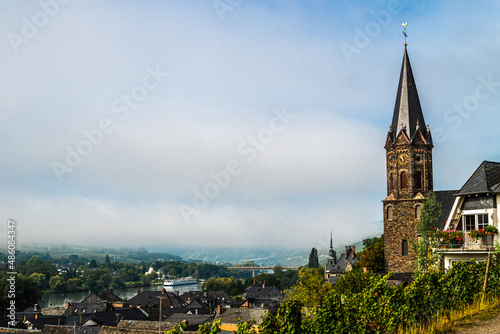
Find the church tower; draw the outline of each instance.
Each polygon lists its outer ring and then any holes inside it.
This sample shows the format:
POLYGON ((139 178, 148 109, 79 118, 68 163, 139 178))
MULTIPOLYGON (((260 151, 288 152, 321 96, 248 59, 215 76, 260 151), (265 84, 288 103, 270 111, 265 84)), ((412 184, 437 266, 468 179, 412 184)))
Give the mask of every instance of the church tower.
POLYGON ((417 240, 417 229, 424 200, 427 193, 433 189, 432 156, 432 140, 429 128, 425 123, 405 43, 405 47, 397 94, 392 123, 389 128, 385 145, 386 155, 387 198, 383 199, 384 221, 384 251, 386 272, 411 273, 416 267, 416 256, 411 248, 411 244, 417 240))

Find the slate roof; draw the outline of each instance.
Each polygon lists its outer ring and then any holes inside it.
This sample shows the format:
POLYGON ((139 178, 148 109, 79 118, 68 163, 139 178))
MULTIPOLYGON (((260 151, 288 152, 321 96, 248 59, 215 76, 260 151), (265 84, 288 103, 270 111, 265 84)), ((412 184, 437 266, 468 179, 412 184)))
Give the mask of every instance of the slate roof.
POLYGON ((405 47, 404 53, 397 94, 392 123, 389 133, 393 143, 396 139, 401 130, 402 130, 411 141, 418 132, 416 128, 418 127, 428 144, 432 144, 430 133, 426 127, 419 99, 415 82, 412 71, 406 46, 405 47))
POLYGON ((245 322, 254 319, 256 320, 256 324, 260 324, 262 322, 262 318, 265 314, 266 311, 261 309, 237 308, 231 308, 226 310, 221 314, 220 318, 222 324, 238 324, 238 318, 243 322, 245 322))
POLYGON ((44 331, 47 333, 69 333, 74 334, 72 333, 79 334, 96 334, 100 332, 102 327, 77 326, 76 327, 70 326, 60 326, 48 325, 44 327, 44 331))
POLYGON ((117 321, 124 320, 136 320, 143 321, 147 320, 147 316, 139 309, 133 308, 118 308, 112 311, 100 312, 90 315, 86 322, 84 324, 90 320, 96 323, 100 326, 106 325, 111 326, 117 326, 117 321))
POLYGON ((442 214, 438 222, 436 227, 441 230, 444 229, 445 224, 451 210, 453 206, 455 199, 455 194, 459 191, 455 190, 449 190, 445 191, 435 191, 437 201, 441 203, 442 214))
POLYGON ((209 306, 205 303, 199 298, 194 298, 196 299, 191 299, 191 302, 185 307, 188 309, 209 309, 209 306))
POLYGON ((179 297, 176 293, 172 292, 167 292, 168 296, 169 297, 173 308, 182 308, 187 306, 188 304, 186 301, 179 297))
POLYGON ((110 302, 120 302, 124 300, 118 296, 114 294, 112 289, 109 290, 93 291, 86 298, 82 300, 82 303, 101 303, 105 301, 110 302))
MULTIPOLYGON (((159 307, 160 302, 160 298, 158 298, 162 295, 162 291, 144 291, 131 298, 126 302, 126 304, 143 308, 154 308, 159 307)), ((162 304, 162 308, 164 304, 164 302, 163 301, 162 304)))
POLYGON ((277 299, 281 298, 281 293, 276 287, 272 286, 268 286, 264 283, 265 284, 259 283, 254 284, 254 285, 247 287, 242 295, 242 298, 247 299, 251 298, 260 299, 277 299))
POLYGON ((341 254, 341 255, 337 262, 332 266, 331 266, 329 262, 326 266, 325 270, 330 273, 333 274, 342 274, 346 268, 349 262, 350 263, 352 267, 358 260, 356 252, 350 247, 349 247, 345 253, 341 254))
POLYGON ((211 315, 189 314, 185 314, 175 313, 171 315, 166 319, 165 320, 173 324, 178 324, 184 321, 187 321, 188 326, 185 330, 197 330, 199 326, 206 323, 210 323, 212 319, 211 315))
POLYGON ((496 162, 484 161, 481 164, 472 175, 460 190, 458 194, 459 196, 464 195, 476 194, 485 193, 500 193, 500 163, 496 162))
POLYGON ((273 299, 252 299, 249 307, 255 309, 260 309, 267 310, 271 313, 275 315, 276 315, 277 312, 281 304, 281 299, 277 300, 278 299, 271 300, 273 299))
POLYGON ((101 304, 78 303, 70 303, 70 306, 65 310, 63 314, 66 316, 84 314, 92 314, 92 313, 104 311, 109 310, 113 308, 111 305, 101 304))
POLYGON ((61 325, 65 324, 66 317, 64 316, 60 316, 48 315, 50 316, 43 315, 39 315, 37 319, 30 319, 28 320, 35 329, 39 329, 39 330, 43 329, 45 325, 61 325))

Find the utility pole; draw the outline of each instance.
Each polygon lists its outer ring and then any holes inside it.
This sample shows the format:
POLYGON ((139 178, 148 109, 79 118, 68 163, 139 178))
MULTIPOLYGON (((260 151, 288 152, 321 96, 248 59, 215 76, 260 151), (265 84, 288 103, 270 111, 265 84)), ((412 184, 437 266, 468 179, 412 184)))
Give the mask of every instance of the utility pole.
POLYGON ((162 312, 162 299, 166 297, 165 296, 164 297, 162 292, 162 295, 156 297, 160 299, 159 310, 159 316, 158 333, 161 334, 162 334, 161 331, 162 312))

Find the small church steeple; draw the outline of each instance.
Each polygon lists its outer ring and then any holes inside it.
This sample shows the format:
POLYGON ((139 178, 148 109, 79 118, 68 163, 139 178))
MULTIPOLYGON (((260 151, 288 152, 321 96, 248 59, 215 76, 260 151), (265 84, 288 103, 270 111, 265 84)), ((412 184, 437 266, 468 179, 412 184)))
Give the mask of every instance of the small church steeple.
POLYGON ((336 253, 334 249, 333 248, 333 243, 332 232, 331 230, 330 246, 329 255, 329 259, 333 259, 333 264, 335 264, 337 259, 336 258, 336 253))

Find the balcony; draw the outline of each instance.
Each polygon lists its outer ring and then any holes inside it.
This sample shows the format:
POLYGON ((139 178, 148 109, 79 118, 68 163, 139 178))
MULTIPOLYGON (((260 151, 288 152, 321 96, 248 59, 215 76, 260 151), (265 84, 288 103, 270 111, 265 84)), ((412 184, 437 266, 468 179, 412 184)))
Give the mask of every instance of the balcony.
POLYGON ((455 232, 455 237, 447 238, 439 238, 440 242, 437 250, 454 251, 458 251, 462 252, 471 251, 473 252, 482 251, 486 252, 494 250, 495 235, 491 234, 485 235, 485 239, 481 238, 475 241, 469 236, 469 233, 459 232, 460 233, 455 232), (462 235, 460 238, 459 233, 462 235))

